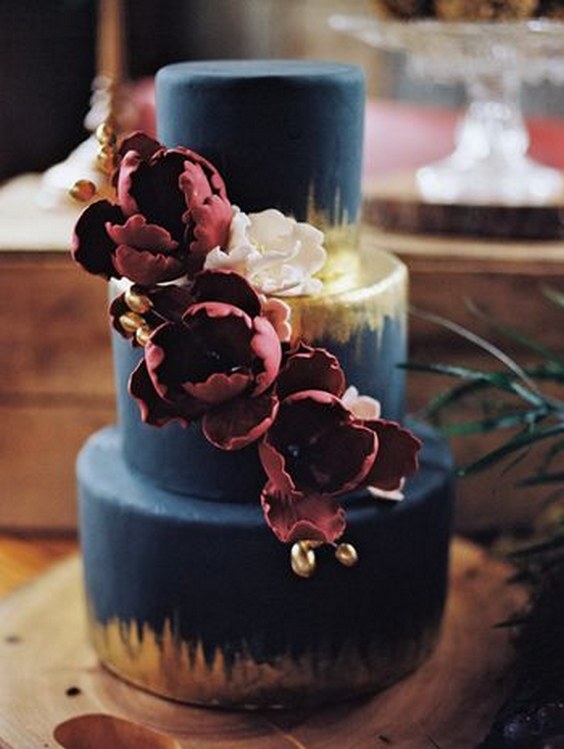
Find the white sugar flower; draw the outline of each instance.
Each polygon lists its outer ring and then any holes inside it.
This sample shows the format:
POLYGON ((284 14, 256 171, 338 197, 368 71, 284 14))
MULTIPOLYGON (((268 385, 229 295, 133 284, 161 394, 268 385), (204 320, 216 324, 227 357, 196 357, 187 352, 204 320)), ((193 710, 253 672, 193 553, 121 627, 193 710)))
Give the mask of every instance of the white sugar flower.
POLYGON ((365 421, 377 420, 380 417, 381 409, 379 401, 369 396, 359 395, 358 389, 353 386, 349 386, 341 398, 343 404, 355 417, 365 421))
POLYGON ((322 281, 313 277, 323 266, 326 259, 326 252, 323 246, 324 234, 308 223, 298 222, 273 208, 258 213, 246 214, 235 208, 226 249, 214 248, 206 257, 204 269, 229 269, 241 274, 261 293, 271 296, 317 295, 322 290, 322 281))
POLYGON ((406 479, 402 478, 399 487, 393 490, 384 490, 374 486, 367 487, 368 491, 373 498, 396 502, 403 501, 404 495, 403 491, 406 479))

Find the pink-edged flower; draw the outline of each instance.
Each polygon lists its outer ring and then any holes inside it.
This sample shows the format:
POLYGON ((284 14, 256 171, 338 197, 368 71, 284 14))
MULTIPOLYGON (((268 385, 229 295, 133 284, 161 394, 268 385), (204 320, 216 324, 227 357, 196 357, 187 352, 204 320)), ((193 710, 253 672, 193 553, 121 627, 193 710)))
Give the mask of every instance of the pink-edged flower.
POLYGON ((180 277, 188 272, 193 273, 202 268, 208 251, 227 242, 233 210, 228 200, 223 180, 213 165, 198 154, 185 148, 168 149, 140 132, 123 141, 120 151, 120 162, 116 177, 117 189, 117 204, 102 200, 92 204, 81 214, 75 227, 72 243, 73 258, 89 272, 107 277, 128 278, 140 285, 148 286, 180 277))
POLYGON ((271 424, 277 412, 278 399, 271 388, 278 374, 282 356, 281 344, 275 329, 261 312, 261 300, 247 282, 237 274, 222 272, 203 272, 197 276, 191 289, 191 302, 179 319, 165 322, 155 329, 145 347, 144 358, 133 374, 130 383, 131 394, 139 401, 143 418, 146 422, 160 426, 175 418, 186 424, 201 417, 203 431, 208 440, 220 448, 229 450, 243 447, 258 439, 271 424))
POLYGON ((325 543, 331 543, 342 535, 346 527, 345 513, 343 509, 334 498, 317 494, 283 493, 275 485, 268 483, 261 496, 261 502, 266 521, 269 526, 280 541, 287 543, 303 540, 325 543))
POLYGON ((341 397, 345 390, 345 375, 336 357, 325 349, 311 346, 300 342, 287 353, 278 377, 276 386, 279 397, 283 399, 295 393, 312 390, 323 391, 341 397))
POLYGON ((421 441, 409 430, 394 422, 381 419, 363 421, 363 425, 373 431, 377 437, 378 443, 378 449, 372 465, 365 478, 363 485, 387 492, 394 492, 400 490, 403 486, 403 480, 417 471, 418 467, 418 453, 421 447, 421 441))
POLYGON ((373 492, 397 497, 405 479, 417 469, 417 458, 420 442, 412 433, 393 422, 379 419, 379 403, 370 397, 360 396, 354 387, 345 390, 345 379, 337 359, 325 350, 300 344, 287 354, 277 379, 276 388, 280 403, 277 416, 259 444, 259 455, 268 479, 261 498, 266 521, 278 538, 284 541, 310 540, 331 543, 341 536, 345 527, 344 513, 336 498, 345 493, 371 487, 373 492))
POLYGON ((271 486, 285 496, 297 493, 335 496, 357 488, 372 467, 378 446, 378 441, 374 431, 355 419, 336 396, 323 391, 312 390, 292 394, 281 402, 276 420, 266 434, 259 447, 260 457, 271 486))

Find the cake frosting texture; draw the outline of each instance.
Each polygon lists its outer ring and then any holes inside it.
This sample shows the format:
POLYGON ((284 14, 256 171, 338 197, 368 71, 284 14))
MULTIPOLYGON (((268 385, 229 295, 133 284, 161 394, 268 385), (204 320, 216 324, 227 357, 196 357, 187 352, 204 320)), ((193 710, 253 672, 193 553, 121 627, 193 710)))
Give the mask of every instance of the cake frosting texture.
POLYGON ((116 281, 111 282, 118 422, 90 438, 78 458, 80 519, 91 636, 102 662, 124 679, 163 696, 199 704, 244 707, 313 705, 379 690, 410 672, 427 657, 438 637, 445 595, 452 494, 452 466, 449 450, 431 429, 418 423, 404 428, 405 381, 399 365, 406 360, 407 270, 400 261, 384 252, 361 253, 358 242, 364 89, 362 71, 347 65, 301 61, 217 61, 171 65, 157 75, 158 132, 166 147, 139 134, 126 140, 119 153, 118 202, 91 205, 78 223, 72 252, 85 269, 116 281))
POLYGON ((226 180, 232 202, 249 212, 275 208, 302 221, 315 214, 332 225, 357 222, 360 208, 360 174, 363 130, 364 80, 360 69, 348 65, 287 60, 277 61, 260 60, 256 61, 211 61, 170 65, 157 74, 157 117, 158 137, 169 147, 187 144, 215 164, 226 180))

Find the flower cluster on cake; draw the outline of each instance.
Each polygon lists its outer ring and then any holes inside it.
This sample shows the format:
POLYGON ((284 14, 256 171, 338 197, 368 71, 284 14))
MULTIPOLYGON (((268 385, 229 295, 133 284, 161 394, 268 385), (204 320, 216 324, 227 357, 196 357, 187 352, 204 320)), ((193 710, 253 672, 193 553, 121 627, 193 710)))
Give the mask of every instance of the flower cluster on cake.
MULTIPOLYGON (((72 245, 73 258, 88 272, 118 281, 118 293, 109 306, 113 329, 145 351, 142 359, 130 376, 129 393, 138 402, 143 422, 160 428, 175 420, 190 428, 199 421, 205 438, 219 450, 235 451, 255 443, 267 479, 260 499, 266 522, 281 542, 336 545, 346 529, 345 513, 338 497, 363 488, 378 498, 401 499, 404 479, 416 471, 420 440, 409 430, 380 416, 379 403, 347 383, 338 359, 327 349, 310 345, 292 336, 291 310, 284 298, 320 294, 323 284, 318 276, 326 260, 322 231, 272 209, 247 215, 230 203, 224 181, 215 166, 197 153, 182 147, 168 149, 142 133, 126 137, 116 154, 116 201, 100 200, 87 207, 76 224, 72 245)), ((347 544, 339 545, 337 557, 345 565, 356 562, 356 551, 347 544)), ((312 571, 295 560, 294 571, 305 576, 312 571)))
POLYGON ((434 18, 445 21, 455 22, 478 21, 486 22, 493 21, 516 21, 542 17, 557 19, 564 19, 564 2, 560 0, 373 0, 376 12, 383 16, 400 20, 409 20, 425 18, 434 18))

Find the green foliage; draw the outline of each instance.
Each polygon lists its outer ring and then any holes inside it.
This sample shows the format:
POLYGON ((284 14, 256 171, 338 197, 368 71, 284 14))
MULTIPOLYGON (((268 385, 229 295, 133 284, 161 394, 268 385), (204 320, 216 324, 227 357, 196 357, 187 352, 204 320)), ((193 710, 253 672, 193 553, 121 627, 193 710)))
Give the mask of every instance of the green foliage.
MULTIPOLYGON (((464 338, 482 350, 494 367, 484 370, 445 363, 408 362, 404 367, 413 372, 441 375, 460 381, 438 393, 422 412, 422 416, 435 422, 446 437, 457 437, 487 433, 511 429, 511 435, 501 441, 500 445, 458 471, 461 476, 469 475, 493 466, 527 450, 537 443, 549 443, 538 474, 529 479, 534 484, 552 483, 555 474, 548 472, 549 466, 564 447, 564 439, 556 440, 560 436, 564 437, 564 401, 551 391, 561 386, 564 399, 564 356, 516 329, 492 320, 475 305, 469 305, 474 314, 502 339, 518 345, 529 355, 534 355, 536 360, 533 364, 520 364, 508 355, 503 349, 464 327, 436 315, 414 311, 415 315, 448 329, 464 338), (472 418, 452 421, 452 414, 469 410, 471 403, 472 418), (545 388, 551 386, 550 392, 545 388)), ((560 308, 564 318, 564 294, 545 287, 544 296, 560 308)))

